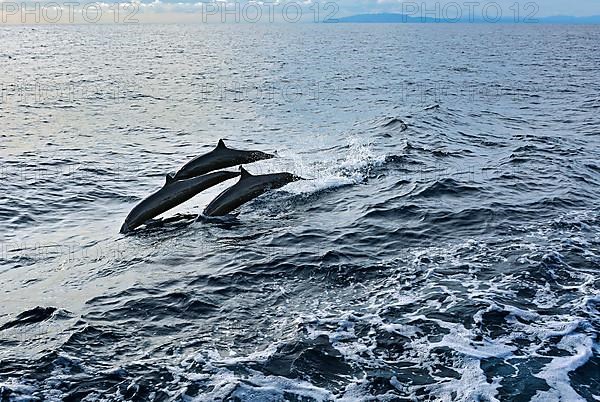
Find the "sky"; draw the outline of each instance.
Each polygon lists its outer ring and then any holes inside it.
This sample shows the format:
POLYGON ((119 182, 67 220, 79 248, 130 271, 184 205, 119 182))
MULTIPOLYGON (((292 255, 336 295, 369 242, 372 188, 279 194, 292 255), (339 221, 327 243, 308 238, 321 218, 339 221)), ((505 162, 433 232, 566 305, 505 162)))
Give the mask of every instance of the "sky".
MULTIPOLYGON (((233 10, 235 4, 240 8, 238 12, 244 21, 245 9, 250 16, 253 11, 249 4, 262 4, 263 10, 261 21, 268 19, 264 6, 270 4, 276 16, 281 16, 287 2, 302 7, 304 20, 313 18, 315 7, 319 8, 319 19, 342 17, 358 14, 373 13, 399 13, 417 17, 427 16, 447 20, 455 18, 480 20, 499 16, 505 19, 513 19, 517 16, 522 20, 527 17, 540 18, 557 15, 582 17, 600 15, 600 0, 540 0, 536 1, 526 0, 416 0, 412 1, 398 0, 271 0, 267 1, 239 0, 140 0, 144 3, 155 2, 152 6, 142 5, 142 12, 165 13, 201 13, 207 2, 214 2, 203 12, 212 20, 222 18, 228 22, 234 19, 233 13, 227 13, 223 17, 223 8, 233 10), (208 12, 215 4, 220 4, 220 11, 208 12)), ((294 6, 287 11, 288 16, 294 16, 294 6)))
POLYGON ((53 7, 64 2, 51 0, 0 0, 0 20, 3 24, 10 23, 36 23, 93 22, 98 14, 98 22, 122 22, 126 21, 155 22, 272 22, 269 13, 275 14, 275 21, 280 22, 284 13, 286 22, 295 21, 296 9, 301 9, 302 21, 322 22, 326 19, 368 13, 400 13, 415 17, 425 17, 443 20, 461 19, 488 20, 498 17, 513 19, 518 15, 520 22, 529 17, 534 18, 562 15, 581 17, 588 16, 600 16, 600 0, 540 0, 536 1, 524 0, 440 0, 436 1, 428 0, 403 1, 399 0, 200 0, 65 0, 64 4, 78 4, 74 11, 66 6, 59 6, 58 11, 53 7), (251 21, 257 7, 262 8, 262 14, 257 21, 251 21), (120 4, 123 8, 116 14, 114 4, 120 4), (128 2, 134 2, 135 6, 127 6, 128 2), (223 13, 225 7, 231 12, 223 13), (102 9, 96 9, 95 4, 102 9))
MULTIPOLYGON (((485 6, 493 7, 490 3, 496 3, 507 13, 512 13, 512 6, 518 3, 522 13, 532 12, 536 8, 540 10, 536 13, 539 17, 558 15, 586 16, 595 15, 600 15, 600 0, 575 0, 571 1, 561 0, 522 1, 512 0, 500 0, 490 1, 485 0, 481 1, 472 1, 480 6, 473 4, 473 10, 481 9, 485 6)), ((340 10, 354 10, 350 13, 363 12, 401 12, 403 8, 402 4, 405 3, 404 7, 405 11, 409 7, 406 1, 390 0, 338 0, 337 2, 340 6, 340 10)), ((460 5, 468 13, 468 6, 464 5, 471 0, 448 1, 444 0, 438 1, 418 1, 412 2, 420 5, 425 2, 428 9, 435 9, 435 3, 439 4, 440 10, 447 6, 449 11, 451 3, 460 5)))
MULTIPOLYGON (((481 0, 477 1, 471 0, 439 0, 435 1, 425 0, 405 1, 401 0, 279 0, 279 3, 291 2, 301 4, 303 8, 309 8, 311 3, 319 3, 322 8, 331 3, 339 9, 337 14, 343 16, 362 13, 373 13, 388 12, 401 13, 410 9, 411 3, 418 6, 420 12, 424 7, 434 11, 437 3, 439 10, 445 9, 450 10, 458 5, 463 13, 469 13, 469 6, 475 12, 481 13, 484 7, 494 7, 498 5, 505 15, 511 16, 514 11, 514 6, 517 5, 523 15, 534 11, 537 16, 542 17, 558 15, 583 16, 600 15, 600 0, 540 0, 536 1, 524 0, 481 0)), ((199 4, 199 2, 208 2, 212 0, 157 0, 162 3, 170 3, 199 4)), ((239 0, 241 4, 245 4, 252 0, 239 0)), ((277 0, 255 1, 259 3, 277 1, 277 0)), ((139 0, 143 3, 148 3, 155 0, 139 0)), ((237 0, 226 0, 233 2, 237 0)))

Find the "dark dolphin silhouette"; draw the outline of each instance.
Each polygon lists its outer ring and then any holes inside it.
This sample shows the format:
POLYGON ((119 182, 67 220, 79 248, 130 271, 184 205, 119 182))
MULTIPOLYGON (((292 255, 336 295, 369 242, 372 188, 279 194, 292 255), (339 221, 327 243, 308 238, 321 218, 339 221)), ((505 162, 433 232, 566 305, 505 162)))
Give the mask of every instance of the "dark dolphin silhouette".
POLYGON ((206 216, 222 216, 227 214, 244 204, 270 190, 280 188, 292 182, 303 180, 301 177, 288 173, 281 173, 261 175, 253 175, 248 172, 242 167, 240 167, 241 175, 240 180, 234 185, 217 196, 206 208, 203 213, 206 216))
POLYGON ((37 323, 47 320, 52 317, 52 314, 58 309, 54 307, 42 307, 38 306, 33 309, 24 312, 17 315, 15 320, 6 323, 0 327, 0 331, 20 326, 37 323))
POLYGON ((175 180, 183 180, 199 176, 216 170, 223 169, 237 165, 246 164, 263 160, 274 158, 274 155, 269 154, 259 151, 246 151, 229 148, 224 144, 223 140, 219 140, 217 147, 212 151, 204 155, 198 156, 183 166, 174 176, 175 180))
POLYGON ((136 205, 127 217, 120 230, 121 233, 127 233, 142 225, 149 220, 165 212, 190 199, 199 193, 222 182, 239 176, 240 172, 221 171, 186 180, 176 180, 171 176, 167 174, 166 183, 162 188, 136 205))

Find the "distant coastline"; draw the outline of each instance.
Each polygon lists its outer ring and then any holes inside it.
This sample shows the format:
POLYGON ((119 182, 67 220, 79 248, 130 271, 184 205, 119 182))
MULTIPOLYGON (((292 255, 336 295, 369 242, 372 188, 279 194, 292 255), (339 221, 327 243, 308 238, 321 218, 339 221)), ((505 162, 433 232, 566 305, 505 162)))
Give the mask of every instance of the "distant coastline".
POLYGON ((527 20, 522 19, 518 21, 513 18, 502 18, 496 21, 489 21, 481 18, 468 20, 470 18, 453 19, 449 19, 426 17, 417 17, 396 13, 374 13, 372 14, 360 14, 333 19, 325 22, 332 23, 475 23, 481 23, 526 24, 600 24, 600 15, 596 16, 583 17, 563 16, 538 17, 527 20))

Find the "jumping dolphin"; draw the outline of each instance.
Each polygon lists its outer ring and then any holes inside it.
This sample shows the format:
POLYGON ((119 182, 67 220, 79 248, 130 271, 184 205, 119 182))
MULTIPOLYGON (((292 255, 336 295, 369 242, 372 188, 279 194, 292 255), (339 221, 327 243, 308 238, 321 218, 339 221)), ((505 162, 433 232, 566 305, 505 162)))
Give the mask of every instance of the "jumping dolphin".
POLYGON ((183 166, 174 176, 175 180, 183 180, 202 175, 216 170, 223 169, 237 165, 246 164, 263 160, 274 158, 274 155, 269 154, 259 151, 246 151, 229 148, 224 144, 223 140, 219 140, 217 147, 212 151, 204 155, 198 156, 183 166))
POLYGON ((140 226, 149 220, 165 212, 190 199, 199 193, 222 182, 239 176, 240 172, 221 171, 186 180, 175 180, 172 176, 167 175, 165 185, 159 190, 142 201, 130 212, 120 230, 120 233, 126 233, 140 226))
POLYGON ((240 166, 241 175, 240 180, 234 185, 217 196, 206 208, 203 213, 206 216, 223 216, 255 198, 272 189, 278 189, 294 181, 303 180, 302 178, 290 173, 281 173, 261 175, 253 175, 240 166))

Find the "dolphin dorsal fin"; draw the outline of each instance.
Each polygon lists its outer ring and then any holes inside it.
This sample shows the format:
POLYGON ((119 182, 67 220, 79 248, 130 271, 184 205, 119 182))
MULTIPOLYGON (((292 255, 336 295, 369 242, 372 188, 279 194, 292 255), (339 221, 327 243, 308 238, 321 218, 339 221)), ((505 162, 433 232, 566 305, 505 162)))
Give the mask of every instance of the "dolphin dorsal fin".
POLYGON ((227 149, 227 148, 223 140, 221 138, 218 142, 217 147, 217 149, 227 149))
POLYGON ((249 173, 246 169, 243 168, 243 166, 240 166, 241 178, 239 179, 244 179, 246 178, 253 177, 253 175, 249 173))
POLYGON ((169 173, 169 174, 166 175, 166 178, 165 185, 168 185, 176 181, 173 175, 169 173))

